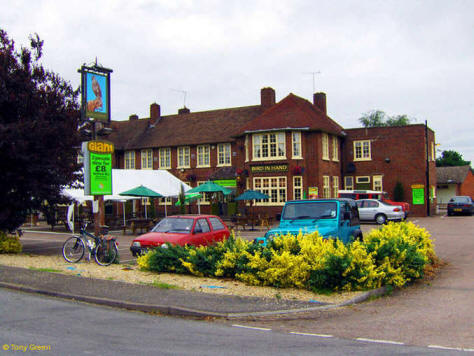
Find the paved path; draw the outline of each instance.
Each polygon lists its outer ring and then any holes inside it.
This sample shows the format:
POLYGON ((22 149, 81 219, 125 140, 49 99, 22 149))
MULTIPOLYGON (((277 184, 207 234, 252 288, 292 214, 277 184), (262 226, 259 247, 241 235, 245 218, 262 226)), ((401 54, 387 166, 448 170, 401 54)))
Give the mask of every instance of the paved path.
POLYGON ((248 323, 250 325, 284 331, 289 329, 309 333, 328 334, 345 338, 366 338, 378 340, 386 340, 414 345, 429 345, 458 348, 474 349, 474 217, 438 217, 413 219, 416 223, 429 229, 435 239, 437 255, 448 263, 434 280, 422 283, 394 292, 392 296, 378 299, 374 301, 336 310, 320 311, 289 318, 274 317, 248 323))

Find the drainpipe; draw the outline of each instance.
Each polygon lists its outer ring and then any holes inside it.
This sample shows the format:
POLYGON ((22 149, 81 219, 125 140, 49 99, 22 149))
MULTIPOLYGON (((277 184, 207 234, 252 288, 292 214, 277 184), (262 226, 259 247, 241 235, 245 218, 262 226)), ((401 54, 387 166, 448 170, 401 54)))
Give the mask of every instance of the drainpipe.
POLYGON ((425 137, 426 157, 426 182, 427 210, 427 216, 430 216, 430 185, 429 160, 429 150, 428 135, 428 131, 427 120, 425 120, 425 137))

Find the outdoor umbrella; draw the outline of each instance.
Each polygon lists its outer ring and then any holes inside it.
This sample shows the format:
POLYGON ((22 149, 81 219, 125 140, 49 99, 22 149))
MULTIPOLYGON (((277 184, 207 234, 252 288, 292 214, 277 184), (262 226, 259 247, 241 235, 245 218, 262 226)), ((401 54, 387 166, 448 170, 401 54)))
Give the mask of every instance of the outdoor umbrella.
POLYGON ((198 186, 187 191, 186 194, 195 193, 202 193, 221 192, 225 195, 229 195, 232 191, 226 188, 211 181, 208 181, 198 186))
MULTIPOLYGON (((252 209, 253 201, 257 199, 267 199, 270 197, 269 196, 265 194, 258 191, 252 190, 246 190, 246 191, 234 199, 237 201, 242 200, 246 200, 250 201, 251 210, 252 209)), ((252 210, 252 230, 254 229, 254 225, 253 212, 252 210)))
MULTIPOLYGON (((163 197, 162 195, 142 185, 123 192, 119 193, 119 195, 124 196, 146 197, 163 197)), ((145 204, 145 218, 147 218, 147 209, 145 204)))
MULTIPOLYGON (((194 193, 212 193, 212 192, 216 193, 220 192, 224 195, 227 195, 233 192, 231 190, 226 188, 211 181, 207 181, 207 182, 189 190, 185 193, 188 195, 194 193)), ((200 211, 200 207, 198 205, 199 209, 199 213, 200 211)))
MULTIPOLYGON (((202 196, 201 194, 197 193, 192 193, 190 194, 185 194, 184 204, 187 204, 193 201, 201 198, 202 196)), ((179 200, 174 204, 177 206, 181 206, 181 201, 179 200)))
MULTIPOLYGON (((188 204, 192 202, 201 198, 202 196, 201 194, 197 193, 189 193, 191 194, 186 193, 185 195, 184 204, 188 204)), ((179 200, 174 204, 177 206, 181 206, 181 201, 179 200)), ((200 205, 198 200, 198 214, 200 214, 200 205)))

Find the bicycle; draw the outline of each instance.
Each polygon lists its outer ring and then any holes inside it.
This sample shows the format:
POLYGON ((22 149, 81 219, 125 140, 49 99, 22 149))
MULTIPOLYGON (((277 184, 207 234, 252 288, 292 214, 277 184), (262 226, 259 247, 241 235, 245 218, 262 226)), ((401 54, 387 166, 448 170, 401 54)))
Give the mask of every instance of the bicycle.
POLYGON ((62 253, 65 260, 70 263, 78 263, 83 257, 87 247, 89 254, 88 260, 90 261, 90 257, 93 256, 97 264, 103 266, 107 266, 113 263, 117 259, 118 253, 118 244, 115 237, 107 235, 108 231, 106 228, 102 231, 100 236, 96 236, 86 231, 87 225, 86 223, 80 230, 80 235, 74 235, 67 239, 63 244, 62 253))

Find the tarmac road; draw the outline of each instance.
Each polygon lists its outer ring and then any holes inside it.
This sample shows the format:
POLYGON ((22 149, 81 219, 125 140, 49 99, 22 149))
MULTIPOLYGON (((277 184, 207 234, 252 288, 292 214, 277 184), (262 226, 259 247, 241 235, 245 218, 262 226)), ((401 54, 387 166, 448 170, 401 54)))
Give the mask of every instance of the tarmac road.
POLYGON ((396 291, 390 296, 350 307, 304 314, 297 317, 281 318, 274 317, 246 323, 248 325, 267 328, 280 331, 295 330, 301 332, 332 335, 343 338, 361 338, 399 342, 410 345, 430 345, 434 347, 461 348, 474 351, 474 218, 466 216, 447 217, 442 216, 423 218, 412 218, 414 222, 428 229, 434 238, 438 256, 447 263, 436 278, 396 291))

